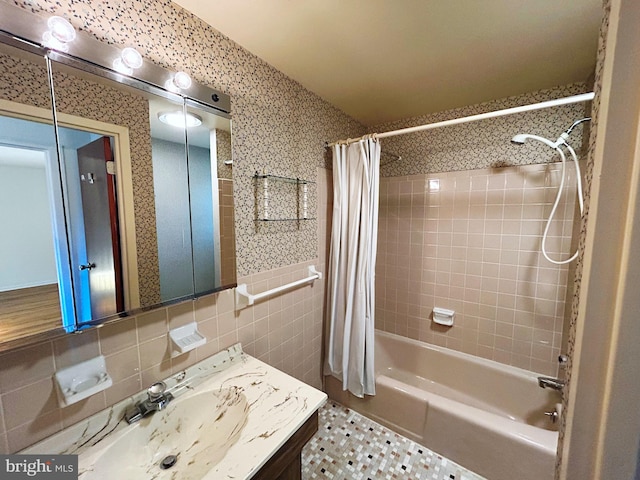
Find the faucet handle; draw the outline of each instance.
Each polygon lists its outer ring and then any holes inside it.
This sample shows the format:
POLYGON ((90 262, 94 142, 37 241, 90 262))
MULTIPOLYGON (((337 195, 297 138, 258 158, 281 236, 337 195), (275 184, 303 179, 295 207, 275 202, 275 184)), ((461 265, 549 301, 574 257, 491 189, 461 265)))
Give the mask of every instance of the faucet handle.
POLYGON ((127 423, 130 424, 134 423, 140 420, 143 416, 139 408, 133 408, 125 412, 125 417, 124 417, 127 423))
POLYGON ((164 382, 160 381, 153 384, 147 389, 148 399, 152 402, 156 402, 164 397, 165 392, 167 388, 167 386, 164 382))
POLYGON ((544 415, 548 417, 549 417, 550 421, 555 424, 558 420, 559 418, 559 414, 557 410, 555 408, 554 410, 546 412, 544 412, 544 415))

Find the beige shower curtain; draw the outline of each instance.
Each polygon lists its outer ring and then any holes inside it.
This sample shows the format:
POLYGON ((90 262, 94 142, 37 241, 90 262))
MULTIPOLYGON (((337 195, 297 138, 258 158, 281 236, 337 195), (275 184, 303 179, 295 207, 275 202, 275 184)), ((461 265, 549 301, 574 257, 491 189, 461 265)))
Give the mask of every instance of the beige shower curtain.
POLYGON ((331 242, 327 282, 328 345, 325 363, 325 374, 330 374, 341 380, 344 388, 359 397, 375 394, 374 356, 374 281, 378 218, 380 144, 373 135, 348 145, 334 145, 333 150, 333 177, 334 197, 331 242))

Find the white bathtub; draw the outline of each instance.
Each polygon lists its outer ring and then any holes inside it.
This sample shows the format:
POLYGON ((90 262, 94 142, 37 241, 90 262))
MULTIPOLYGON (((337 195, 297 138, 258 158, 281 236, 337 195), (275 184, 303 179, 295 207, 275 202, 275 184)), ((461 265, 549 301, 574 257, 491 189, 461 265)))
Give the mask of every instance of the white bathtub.
POLYGON ((540 388, 535 373, 377 330, 376 335, 376 396, 360 399, 342 390, 341 383, 333 377, 326 377, 326 389, 329 397, 351 408, 471 470, 491 480, 553 480, 558 433, 543 412, 553 410, 560 399, 558 392, 540 388))

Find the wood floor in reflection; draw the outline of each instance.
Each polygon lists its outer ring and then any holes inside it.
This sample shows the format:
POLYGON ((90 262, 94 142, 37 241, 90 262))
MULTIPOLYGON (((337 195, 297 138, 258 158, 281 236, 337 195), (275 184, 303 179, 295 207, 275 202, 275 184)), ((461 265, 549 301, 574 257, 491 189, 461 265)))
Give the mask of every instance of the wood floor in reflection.
POLYGON ((58 288, 57 284, 47 285, 16 290, 0 292, 0 341, 7 342, 62 327, 58 288))

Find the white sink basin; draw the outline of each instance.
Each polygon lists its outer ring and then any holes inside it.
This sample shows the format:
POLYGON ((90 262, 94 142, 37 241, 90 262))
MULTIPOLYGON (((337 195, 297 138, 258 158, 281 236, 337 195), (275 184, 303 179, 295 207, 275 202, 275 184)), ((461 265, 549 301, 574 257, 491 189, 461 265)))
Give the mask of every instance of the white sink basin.
POLYGON ((109 446, 95 445, 101 453, 86 456, 80 455, 81 480, 113 478, 118 479, 161 479, 165 478, 200 479, 225 456, 226 452, 238 439, 248 419, 249 403, 240 389, 233 387, 203 392, 174 399, 164 410, 152 414, 115 434, 109 446), (174 465, 166 469, 161 468, 162 461, 173 455, 177 458, 174 465), (85 460, 90 466, 82 467, 85 460))

